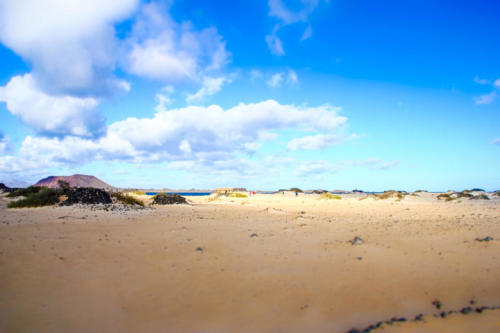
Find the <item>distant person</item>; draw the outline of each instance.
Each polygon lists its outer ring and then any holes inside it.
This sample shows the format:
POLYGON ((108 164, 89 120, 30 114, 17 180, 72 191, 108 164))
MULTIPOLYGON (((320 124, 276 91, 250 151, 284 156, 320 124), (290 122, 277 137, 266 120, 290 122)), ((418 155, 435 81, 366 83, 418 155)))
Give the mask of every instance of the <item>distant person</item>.
POLYGON ((298 192, 297 191, 295 192, 296 196, 298 196, 298 192))

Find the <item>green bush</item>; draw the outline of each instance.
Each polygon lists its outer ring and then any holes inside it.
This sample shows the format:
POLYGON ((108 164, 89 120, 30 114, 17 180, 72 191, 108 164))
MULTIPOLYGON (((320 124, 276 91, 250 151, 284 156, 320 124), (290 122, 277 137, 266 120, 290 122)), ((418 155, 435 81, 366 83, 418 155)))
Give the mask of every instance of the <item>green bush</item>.
POLYGON ((62 193, 61 190, 57 189, 45 188, 41 188, 39 191, 28 194, 26 198, 11 202, 8 204, 8 208, 16 208, 35 207, 39 207, 53 205, 59 203, 59 198, 62 193))
POLYGON ((128 205, 137 205, 144 206, 144 203, 140 200, 129 195, 124 195, 123 193, 119 192, 114 192, 116 193, 111 193, 111 197, 116 198, 117 201, 128 205))
POLYGON ((16 197, 23 196, 27 197, 31 194, 34 194, 40 192, 44 187, 35 186, 31 186, 26 188, 20 188, 14 189, 6 196, 9 197, 16 197))

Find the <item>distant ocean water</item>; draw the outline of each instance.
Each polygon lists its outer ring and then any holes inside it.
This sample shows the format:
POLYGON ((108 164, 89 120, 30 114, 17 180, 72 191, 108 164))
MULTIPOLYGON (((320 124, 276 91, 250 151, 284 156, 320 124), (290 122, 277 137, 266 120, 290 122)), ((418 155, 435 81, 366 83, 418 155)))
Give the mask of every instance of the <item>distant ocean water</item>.
MULTIPOLYGON (((177 194, 183 196, 207 196, 211 194, 210 192, 167 192, 167 194, 177 194)), ((161 192, 147 192, 144 194, 152 196, 155 195, 156 195, 161 192)))

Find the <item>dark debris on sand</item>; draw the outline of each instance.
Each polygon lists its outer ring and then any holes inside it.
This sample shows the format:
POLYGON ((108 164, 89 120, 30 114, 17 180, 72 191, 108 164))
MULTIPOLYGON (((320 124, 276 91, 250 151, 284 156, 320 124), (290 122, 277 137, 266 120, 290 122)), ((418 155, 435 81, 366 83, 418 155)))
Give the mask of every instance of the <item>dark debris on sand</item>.
MULTIPOLYGON (((404 322, 411 321, 413 322, 424 321, 424 314, 418 314, 412 319, 408 319, 404 317, 398 318, 393 318, 389 320, 380 321, 375 324, 370 325, 363 329, 351 329, 346 333, 370 333, 370 332, 380 328, 384 325, 392 325, 399 322, 404 322)), ((446 318, 447 316, 460 314, 462 315, 466 315, 472 312, 482 313, 487 310, 500 310, 500 306, 482 306, 473 308, 473 307, 468 306, 458 310, 443 311, 432 316, 439 318, 446 318)), ((431 303, 439 310, 442 306, 441 301, 436 300, 431 303)), ((471 305, 476 303, 472 300, 469 302, 471 305)))
POLYGON ((475 241, 480 242, 489 242, 494 240, 494 238, 490 236, 486 236, 488 237, 480 238, 479 237, 475 239, 475 241))

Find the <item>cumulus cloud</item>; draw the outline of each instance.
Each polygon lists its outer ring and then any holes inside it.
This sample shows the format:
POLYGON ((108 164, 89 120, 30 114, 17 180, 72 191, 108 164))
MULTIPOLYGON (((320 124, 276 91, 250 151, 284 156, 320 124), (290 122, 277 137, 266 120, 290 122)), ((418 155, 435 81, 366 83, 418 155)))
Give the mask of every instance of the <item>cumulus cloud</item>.
POLYGON ((493 140, 493 144, 500 145, 500 138, 495 139, 493 140))
POLYGON ((223 77, 205 77, 203 80, 203 85, 197 92, 186 97, 186 102, 190 104, 195 103, 201 101, 204 97, 213 95, 220 91, 222 87, 225 83, 229 83, 232 81, 228 78, 221 76, 223 77))
POLYGON ((495 99, 497 94, 493 90, 493 92, 483 95, 480 96, 475 98, 475 103, 478 105, 484 105, 491 104, 495 99))
POLYGON ((0 102, 5 102, 9 112, 18 117, 25 123, 39 133, 46 135, 70 135, 86 137, 91 137, 100 135, 105 132, 105 119, 97 109, 99 101, 92 97, 75 97, 67 95, 49 95, 40 90, 31 73, 26 75, 13 77, 6 86, 0 88, 0 102))
MULTIPOLYGON (((305 23, 309 22, 309 16, 315 9, 318 5, 318 0, 302 0, 300 9, 293 11, 286 6, 282 0, 268 0, 269 10, 268 15, 279 20, 279 23, 275 25, 271 33, 266 36, 266 41, 272 53, 278 56, 284 55, 285 53, 281 39, 278 36, 278 32, 282 27, 300 22, 305 23)), ((312 28, 310 24, 308 24, 300 39, 302 41, 306 40, 312 36, 312 28)))
POLYGON ((500 78, 494 81, 494 87, 498 88, 499 90, 500 88, 500 78))
POLYGON ((112 73, 117 59, 117 43, 113 24, 130 16, 136 8, 139 0, 111 0, 107 1, 91 0, 57 1, 49 0, 0 1, 0 41, 30 63, 33 69, 33 78, 42 90, 52 94, 58 93, 84 95, 101 95, 111 91, 127 89, 126 83, 115 78, 112 73))
POLYGON ((276 139, 271 133, 276 130, 285 129, 300 131, 311 131, 333 133, 347 122, 347 118, 338 115, 339 108, 327 105, 316 107, 302 107, 291 105, 284 105, 272 100, 251 104, 241 104, 226 110, 216 105, 206 107, 194 106, 157 112, 152 118, 129 118, 109 125, 106 135, 96 139, 71 136, 50 138, 44 137, 25 137, 17 156, 0 156, 0 173, 25 167, 46 168, 64 165, 77 165, 91 161, 129 161, 137 163, 163 161, 192 161, 215 168, 222 168, 229 161, 235 159, 238 154, 251 154, 260 148, 260 141, 276 139))
POLYGON ((128 41, 129 53, 124 62, 126 70, 136 75, 169 82, 174 82, 186 80, 197 80, 211 72, 217 71, 227 64, 230 56, 225 47, 225 43, 214 27, 207 28, 200 31, 195 30, 190 22, 178 23, 173 20, 168 13, 168 6, 163 6, 154 2, 142 6, 140 14, 135 22, 131 36, 128 41))

